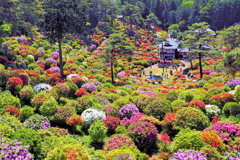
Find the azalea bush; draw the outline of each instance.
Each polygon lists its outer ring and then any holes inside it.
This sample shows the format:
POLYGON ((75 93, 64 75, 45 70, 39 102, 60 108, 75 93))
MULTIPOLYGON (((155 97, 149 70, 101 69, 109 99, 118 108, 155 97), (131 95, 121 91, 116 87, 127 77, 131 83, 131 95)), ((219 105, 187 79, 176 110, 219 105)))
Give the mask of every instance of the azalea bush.
POLYGON ((200 109, 200 110, 205 111, 205 105, 202 101, 198 100, 193 100, 189 103, 189 107, 200 109))
POLYGON ((120 119, 116 117, 112 116, 107 116, 106 119, 103 120, 105 127, 107 127, 109 132, 112 133, 113 133, 116 128, 120 125, 120 119))
POLYGON ((108 128, 104 126, 104 122, 102 120, 98 120, 98 119, 93 122, 88 130, 89 134, 90 135, 92 140, 94 141, 92 142, 96 142, 100 143, 103 142, 105 137, 106 137, 107 129, 108 128))
POLYGON ((126 118, 124 117, 130 118, 136 113, 138 113, 138 108, 133 104, 126 104, 128 105, 124 105, 124 106, 120 108, 119 113, 121 117, 122 118, 126 118))
POLYGON ((26 120, 24 121, 23 126, 25 128, 36 130, 44 129, 48 129, 50 127, 50 123, 47 117, 41 116, 43 115, 34 114, 36 115, 34 115, 30 117, 26 120))
POLYGON ((155 145, 157 137, 157 129, 152 123, 148 122, 144 122, 136 121, 136 122, 130 125, 128 129, 129 135, 132 140, 133 140, 136 145, 140 150, 144 150, 145 151, 149 149, 154 145, 155 145))

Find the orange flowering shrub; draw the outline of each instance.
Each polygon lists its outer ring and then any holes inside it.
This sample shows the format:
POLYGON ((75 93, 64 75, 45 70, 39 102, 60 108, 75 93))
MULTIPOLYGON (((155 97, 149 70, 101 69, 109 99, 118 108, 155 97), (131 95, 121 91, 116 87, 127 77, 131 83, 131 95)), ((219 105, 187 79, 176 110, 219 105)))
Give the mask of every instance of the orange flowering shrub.
POLYGON ((217 148, 219 152, 220 151, 221 152, 225 150, 225 146, 222 140, 218 135, 216 132, 210 131, 204 131, 202 134, 201 132, 203 141, 207 143, 213 147, 217 148))
POLYGON ((49 154, 47 158, 49 160, 90 160, 89 156, 88 156, 86 148, 80 144, 74 145, 69 145, 71 144, 67 145, 66 145, 54 148, 49 154))
POLYGON ((82 125, 83 124, 82 117, 78 115, 74 115, 72 116, 67 120, 67 124, 70 125, 82 125))

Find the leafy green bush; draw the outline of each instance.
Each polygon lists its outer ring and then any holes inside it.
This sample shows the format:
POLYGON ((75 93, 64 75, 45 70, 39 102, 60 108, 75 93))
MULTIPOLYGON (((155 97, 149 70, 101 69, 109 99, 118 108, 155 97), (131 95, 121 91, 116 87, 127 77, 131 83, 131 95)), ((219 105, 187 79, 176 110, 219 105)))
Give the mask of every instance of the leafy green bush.
POLYGON ((134 153, 129 149, 117 149, 113 150, 109 152, 108 151, 108 156, 112 158, 109 160, 123 160, 127 159, 136 160, 136 157, 134 153))
POLYGON ((123 126, 118 126, 115 130, 116 134, 127 134, 128 133, 126 128, 123 126))
POLYGON ((97 142, 101 143, 103 142, 105 137, 106 137, 107 129, 108 128, 104 126, 104 122, 102 120, 98 120, 98 119, 93 122, 88 130, 89 134, 91 137, 93 141, 93 142, 97 142))
POLYGON ((37 159, 39 154, 41 151, 41 147, 42 147, 41 143, 42 139, 39 133, 31 129, 27 129, 23 128, 25 129, 20 129, 15 132, 14 133, 12 139, 17 139, 17 140, 22 142, 23 145, 28 145, 30 146, 28 150, 33 154, 34 154, 35 158, 37 159))
POLYGON ((192 92, 190 91, 183 91, 185 92, 181 92, 178 97, 179 100, 185 100, 187 102, 191 102, 189 101, 193 100, 194 96, 192 92))
POLYGON ((145 108, 143 112, 147 115, 152 116, 160 120, 160 121, 163 120, 166 114, 166 113, 170 113, 171 112, 171 108, 170 101, 165 99, 161 100, 156 100, 152 102, 145 108))
POLYGON ((240 112, 240 104, 233 102, 229 102, 225 104, 223 108, 222 113, 223 114, 228 118, 230 116, 237 116, 240 112))
POLYGON ((186 128, 194 129, 198 130, 202 130, 209 126, 210 122, 208 118, 201 110, 193 108, 187 107, 189 108, 183 108, 177 111, 177 113, 175 117, 175 120, 176 122, 173 128, 176 129, 180 130, 186 128))
POLYGON ((5 109, 7 105, 11 105, 16 107, 16 108, 20 109, 20 105, 21 106, 19 98, 13 96, 9 90, 7 90, 3 92, 0 92, 0 109, 5 109))
POLYGON ((94 106, 96 103, 96 98, 88 96, 83 96, 85 97, 80 97, 77 99, 76 110, 77 114, 82 114, 83 111, 94 106))
POLYGON ((4 138, 11 138, 13 136, 14 132, 15 132, 13 128, 10 128, 12 127, 7 124, 1 124, 0 126, 0 130, 1 134, 3 137, 4 138))
POLYGON ((21 102, 25 102, 22 104, 30 104, 31 101, 35 95, 35 93, 32 87, 30 86, 32 85, 25 85, 21 90, 19 94, 21 101, 21 102))
POLYGON ((44 101, 42 105, 39 110, 42 115, 47 116, 49 117, 47 118, 49 118, 54 115, 57 110, 58 104, 54 97, 50 96, 52 97, 48 97, 47 101, 44 101))
POLYGON ((12 129, 17 130, 22 128, 22 124, 21 123, 17 118, 13 116, 5 115, 1 116, 0 114, 0 124, 6 124, 12 128, 12 129))
POLYGON ((183 100, 176 100, 172 102, 171 105, 172 108, 175 113, 177 109, 178 107, 179 109, 185 107, 187 107, 188 106, 186 102, 183 100))
POLYGON ((28 106, 24 106, 24 107, 20 109, 21 116, 20 114, 19 118, 21 122, 22 122, 29 118, 30 117, 34 114, 34 109, 32 107, 28 106))
POLYGON ((170 92, 166 94, 168 95, 165 96, 165 100, 166 99, 172 102, 178 99, 179 93, 174 89, 173 89, 169 91, 170 92))
POLYGON ((198 151, 205 145, 203 140, 202 138, 201 131, 192 130, 188 128, 181 130, 175 137, 173 140, 173 143, 171 147, 172 147, 172 151, 173 153, 178 151, 180 148, 183 151, 190 150, 188 149, 198 150, 198 151))
POLYGON ((39 109, 46 100, 47 102, 47 98, 48 98, 45 92, 42 91, 40 92, 37 94, 36 94, 32 100, 31 105, 32 103, 32 107, 34 107, 38 112, 39 109))

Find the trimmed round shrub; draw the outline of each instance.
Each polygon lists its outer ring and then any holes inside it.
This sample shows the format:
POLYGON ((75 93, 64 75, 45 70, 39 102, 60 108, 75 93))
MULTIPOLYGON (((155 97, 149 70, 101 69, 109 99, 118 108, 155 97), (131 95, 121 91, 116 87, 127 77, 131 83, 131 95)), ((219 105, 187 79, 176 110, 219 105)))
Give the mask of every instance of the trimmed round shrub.
POLYGON ((187 107, 188 106, 186 102, 183 100, 176 100, 172 102, 171 105, 171 106, 173 110, 173 112, 175 112, 179 109, 184 108, 182 107, 187 107))
POLYGON ((223 108, 222 113, 223 114, 228 118, 230 116, 237 116, 240 112, 240 104, 233 102, 229 102, 225 104, 223 108))
POLYGON ((67 121, 69 117, 73 116, 75 113, 76 115, 75 110, 73 107, 65 106, 63 107, 59 107, 54 115, 55 116, 52 116, 50 120, 55 122, 56 123, 60 125, 66 124, 66 120, 67 121))
POLYGON ((67 86, 69 90, 68 95, 68 97, 73 98, 75 97, 75 94, 78 89, 78 87, 75 83, 71 82, 69 82, 64 84, 68 85, 67 86))
POLYGON ((90 108, 85 110, 84 110, 82 114, 81 115, 83 122, 84 127, 88 128, 93 122, 94 121, 98 119, 99 120, 104 120, 106 117, 105 113, 101 111, 99 111, 95 109, 90 108))
POLYGON ((168 134, 169 134, 169 135, 174 133, 174 131, 173 127, 176 121, 175 120, 176 114, 174 113, 167 113, 163 120, 161 122, 161 126, 164 132, 168 134))
POLYGON ((69 88, 64 84, 60 84, 56 85, 56 88, 55 89, 60 99, 61 96, 62 97, 68 97, 70 89, 69 91, 69 88))
POLYGON ((107 127, 104 126, 104 122, 102 120, 98 120, 98 119, 93 122, 88 130, 90 136, 94 143, 95 142, 101 143, 105 140, 104 139, 107 135, 106 136, 107 131, 107 127))
POLYGON ((35 159, 37 159, 39 154, 40 154, 42 144, 41 146, 41 143, 42 139, 39 133, 34 130, 30 129, 29 129, 23 128, 25 129, 20 129, 13 133, 15 134, 13 135, 12 139, 16 139, 21 142, 22 142, 23 145, 28 145, 30 146, 28 150, 29 150, 29 152, 33 154, 35 159))
POLYGON ((95 98, 91 96, 83 96, 85 97, 80 97, 77 99, 77 103, 75 109, 76 107, 76 111, 78 114, 82 114, 83 111, 94 106, 96 103, 96 98, 95 98))
POLYGON ((193 108, 189 108, 189 107, 187 108, 183 108, 177 111, 176 118, 175 117, 176 122, 174 126, 174 128, 180 130, 186 128, 194 129, 198 130, 202 130, 209 126, 210 122, 208 118, 201 110, 193 108))
POLYGON ((16 131, 17 130, 22 128, 22 124, 16 117, 7 115, 3 115, 1 116, 0 114, 0 124, 6 124, 12 128, 12 129, 16 131))
POLYGON ((206 114, 209 118, 216 116, 214 115, 219 115, 220 114, 220 110, 217 106, 213 105, 207 105, 205 106, 206 114))
POLYGON ((141 96, 136 97, 134 101, 134 105, 135 103, 139 110, 139 112, 143 112, 144 109, 152 102, 156 100, 160 100, 161 99, 155 96, 139 95, 141 96))
POLYGON ((90 158, 87 151, 86 147, 81 144, 69 144, 58 147, 55 147, 53 150, 48 153, 47 158, 49 160, 64 160, 75 159, 86 160, 90 160, 90 158))
POLYGON ((30 104, 31 101, 35 95, 35 93, 31 86, 30 85, 26 85, 26 87, 25 85, 21 91, 20 90, 19 96, 22 102, 23 100, 24 104, 30 104))
POLYGON ((185 92, 181 92, 178 97, 179 100, 183 100, 187 102, 191 102, 189 101, 193 100, 194 96, 192 92, 190 91, 183 91, 185 92))
POLYGON ((161 100, 156 100, 152 102, 145 108, 143 112, 147 115, 152 116, 160 120, 163 120, 166 114, 166 113, 170 113, 171 112, 171 108, 170 101, 165 99, 161 100))
POLYGON ((203 111, 205 111, 205 105, 202 101, 198 100, 193 100, 189 103, 189 107, 190 107, 202 110, 203 111))
POLYGON ((115 159, 120 160, 128 160, 126 159, 132 160, 136 160, 136 157, 134 153, 129 149, 114 149, 116 150, 109 151, 107 155, 108 156, 112 158, 109 160, 117 160, 115 159))
POLYGON ((166 99, 172 102, 178 99, 179 93, 178 94, 177 90, 173 89, 169 91, 165 97, 165 99, 166 99))
POLYGON ((45 100, 42 104, 42 105, 39 110, 41 115, 49 117, 49 118, 55 114, 57 110, 58 104, 54 97, 50 96, 52 97, 48 97, 46 102, 45 100))
POLYGON ((32 107, 28 106, 24 106, 24 107, 20 109, 21 116, 20 114, 19 118, 22 123, 24 121, 33 115, 34 115, 34 109, 32 107))
POLYGON ((87 84, 83 84, 81 87, 88 91, 90 93, 94 91, 97 91, 97 87, 92 83, 85 83, 87 84))
POLYGON ((146 151, 150 148, 155 145, 157 138, 157 133, 158 133, 157 129, 152 123, 148 122, 146 122, 136 121, 136 122, 131 124, 128 129, 129 137, 133 140, 137 147, 141 150, 146 151))
POLYGON ((125 106, 121 107, 119 111, 121 118, 125 118, 126 117, 130 119, 135 113, 138 113, 138 108, 133 104, 126 104, 128 105, 123 105, 125 106))
POLYGON ((23 123, 23 127, 26 128, 36 130, 44 129, 48 129, 50 127, 50 123, 47 117, 45 117, 41 115, 36 114, 34 115, 29 118, 23 123))
POLYGON ((36 94, 32 100, 31 105, 32 103, 32 107, 34 107, 38 112, 39 109, 45 101, 47 101, 48 98, 45 92, 38 92, 40 93, 36 94))
POLYGON ((182 130, 173 138, 173 143, 171 147, 172 147, 172 152, 177 152, 180 148, 183 152, 184 151, 191 149, 199 151, 205 144, 202 138, 201 131, 192 130, 192 129, 187 128, 182 130))
POLYGON ((235 102, 236 100, 235 96, 233 94, 229 93, 225 93, 222 97, 222 98, 225 104, 226 103, 231 102, 235 102))
POLYGON ((116 134, 127 134, 128 133, 126 127, 122 126, 118 126, 115 130, 116 134))
POLYGON ((105 143, 103 147, 105 151, 109 151, 120 148, 122 146, 129 146, 127 147, 134 146, 136 148, 135 144, 134 143, 127 135, 115 134, 106 142, 105 143))
POLYGON ((219 95, 215 95, 209 99, 209 103, 213 105, 215 105, 221 108, 221 110, 224 105, 224 102, 221 96, 219 95))

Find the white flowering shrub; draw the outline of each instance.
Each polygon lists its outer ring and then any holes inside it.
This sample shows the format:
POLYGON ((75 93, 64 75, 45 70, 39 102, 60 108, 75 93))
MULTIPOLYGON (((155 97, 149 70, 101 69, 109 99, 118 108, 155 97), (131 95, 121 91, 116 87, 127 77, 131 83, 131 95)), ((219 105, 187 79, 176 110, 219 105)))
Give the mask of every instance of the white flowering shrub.
POLYGON ((67 77, 67 79, 71 79, 75 77, 81 77, 77 74, 69 74, 67 77))
POLYGON ((90 126, 93 122, 93 121, 98 119, 100 120, 104 120, 106 118, 106 114, 102 111, 99 111, 95 109, 90 108, 85 110, 84 110, 82 114, 81 115, 83 122, 83 124, 86 128, 90 126))
POLYGON ((205 106, 206 114, 208 117, 214 117, 212 116, 216 115, 220 114, 220 109, 215 105, 209 105, 211 104, 205 106))
POLYGON ((46 92, 51 90, 53 88, 51 86, 45 83, 40 83, 42 84, 39 84, 34 87, 33 88, 33 89, 35 93, 40 93, 38 92, 42 91, 46 92))
POLYGON ((85 76, 83 76, 81 77, 84 82, 87 82, 89 79, 85 76))

